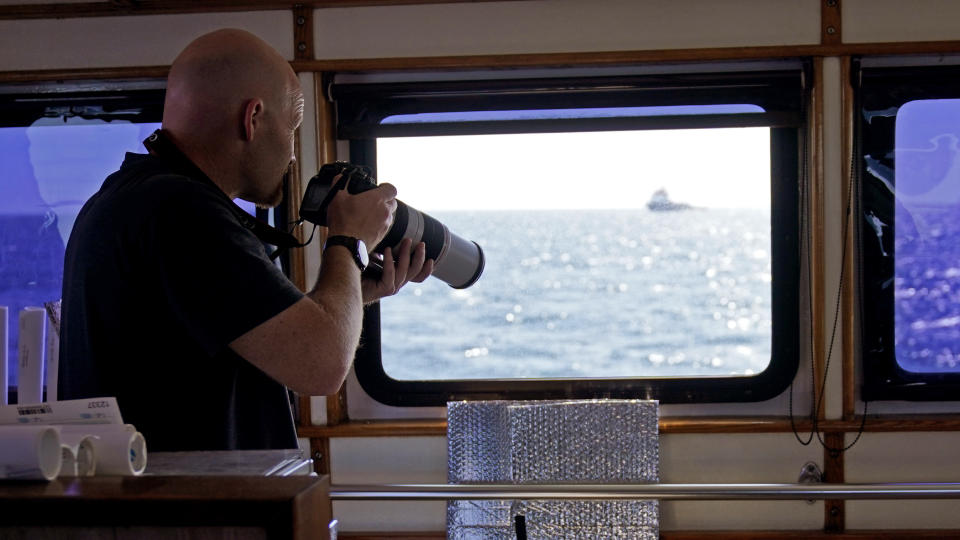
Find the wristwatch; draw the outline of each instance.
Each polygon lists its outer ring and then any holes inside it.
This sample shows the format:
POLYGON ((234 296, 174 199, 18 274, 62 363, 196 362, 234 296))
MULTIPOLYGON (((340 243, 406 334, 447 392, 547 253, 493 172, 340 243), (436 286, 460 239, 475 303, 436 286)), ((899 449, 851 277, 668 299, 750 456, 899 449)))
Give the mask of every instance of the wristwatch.
POLYGON ((335 245, 343 246, 349 249, 357 266, 362 273, 369 263, 369 255, 367 251, 365 243, 360 239, 353 237, 338 235, 327 238, 324 248, 324 252, 329 247, 335 245))

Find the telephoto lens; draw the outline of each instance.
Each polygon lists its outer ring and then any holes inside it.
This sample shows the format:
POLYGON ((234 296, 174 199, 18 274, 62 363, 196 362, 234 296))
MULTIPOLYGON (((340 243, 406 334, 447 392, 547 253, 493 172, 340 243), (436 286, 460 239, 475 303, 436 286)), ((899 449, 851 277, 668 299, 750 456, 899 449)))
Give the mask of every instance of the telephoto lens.
MULTIPOLYGON (((435 260, 433 276, 458 289, 470 287, 477 281, 483 272, 485 261, 482 249, 476 242, 469 241, 453 233, 440 221, 398 200, 390 229, 384 238, 372 251, 382 254, 387 246, 395 252, 403 239, 410 238, 414 244, 423 241, 426 249, 426 258, 435 260)), ((376 182, 367 169, 345 162, 336 162, 323 165, 315 176, 309 181, 300 210, 300 218, 322 226, 326 226, 326 210, 335 193, 346 185, 349 193, 355 194, 376 188, 376 182), (334 182, 339 174, 339 181, 334 182)))

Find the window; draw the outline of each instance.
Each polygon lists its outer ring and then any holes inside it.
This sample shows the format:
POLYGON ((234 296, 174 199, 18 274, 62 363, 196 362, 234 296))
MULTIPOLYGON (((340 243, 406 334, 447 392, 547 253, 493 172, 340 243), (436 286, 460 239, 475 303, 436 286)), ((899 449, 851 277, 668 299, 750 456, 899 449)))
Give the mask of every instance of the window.
MULTIPOLYGON (((9 308, 7 362, 11 382, 17 381, 18 335, 18 314, 26 306, 39 306, 61 298, 64 250, 78 212, 86 200, 97 191, 107 175, 118 169, 126 152, 145 153, 141 142, 160 125, 164 93, 162 80, 138 83, 100 82, 66 87, 0 86, 0 156, 4 165, 0 183, 0 305, 9 308)), ((252 203, 237 201, 244 209, 273 224, 274 212, 255 208, 252 203)), ((284 268, 288 268, 288 256, 280 257, 284 268)), ((281 207, 276 217, 283 223, 281 207)))
POLYGON ((367 309, 362 347, 356 362, 358 379, 371 396, 391 405, 439 405, 451 399, 637 397, 669 402, 762 400, 775 396, 789 385, 797 367, 798 217, 799 150, 804 96, 801 65, 793 63, 788 69, 702 73, 672 73, 494 80, 485 79, 404 83, 337 81, 332 90, 339 116, 338 136, 351 140, 351 161, 369 166, 378 177, 397 186, 402 201, 442 221, 451 231, 482 246, 486 261, 483 276, 469 289, 453 289, 437 279, 407 286, 401 293, 367 309))
POLYGON ((859 219, 860 289, 863 306, 863 394, 865 399, 956 400, 960 386, 960 269, 956 237, 960 227, 960 157, 957 144, 960 139, 960 66, 880 66, 865 60, 859 70, 858 107, 859 219))
MULTIPOLYGON (((18 317, 21 309, 61 299, 64 249, 75 219, 82 205, 99 187, 106 175, 118 168, 125 152, 144 152, 140 142, 159 125, 163 93, 156 82, 144 88, 96 91, 28 86, 8 86, 0 89, 0 149, 4 166, 0 187, 0 305, 8 307, 8 368, 12 382, 17 379, 18 317)), ((88 85, 102 89, 110 85, 92 83, 88 85)))

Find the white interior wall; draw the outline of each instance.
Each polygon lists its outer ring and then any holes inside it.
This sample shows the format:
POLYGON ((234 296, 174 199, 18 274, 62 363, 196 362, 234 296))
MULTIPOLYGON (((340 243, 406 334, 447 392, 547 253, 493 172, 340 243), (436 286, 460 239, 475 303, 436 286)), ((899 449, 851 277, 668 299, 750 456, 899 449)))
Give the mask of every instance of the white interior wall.
POLYGON ((722 10, 715 0, 688 0, 668 2, 645 0, 552 0, 540 1, 503 2, 323 9, 315 13, 315 38, 317 57, 326 59, 491 54, 577 52, 778 45, 820 43, 819 0, 742 0, 722 2, 722 10))
POLYGON ((845 42, 852 43, 923 41, 944 41, 960 39, 960 26, 957 22, 958 3, 954 0, 913 0, 906 2, 899 0, 842 0, 842 33, 845 42))
POLYGON ((288 59, 294 59, 292 10, 275 11, 114 17, 20 20, 0 20, 0 71, 141 66, 168 66, 185 45, 198 36, 218 28, 231 27, 245 29, 261 37, 288 59))

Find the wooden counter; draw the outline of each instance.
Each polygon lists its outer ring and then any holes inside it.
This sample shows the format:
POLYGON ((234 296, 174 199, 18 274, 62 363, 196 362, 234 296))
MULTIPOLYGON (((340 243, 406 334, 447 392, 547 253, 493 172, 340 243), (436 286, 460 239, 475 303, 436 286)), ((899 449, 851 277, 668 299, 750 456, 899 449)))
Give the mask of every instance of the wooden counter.
POLYGON ((229 538, 234 539, 328 539, 331 516, 328 494, 329 480, 326 476, 227 475, 222 470, 215 474, 175 475, 150 474, 149 463, 146 475, 137 477, 94 477, 80 478, 62 477, 50 482, 0 482, 0 538, 79 539, 229 538))

